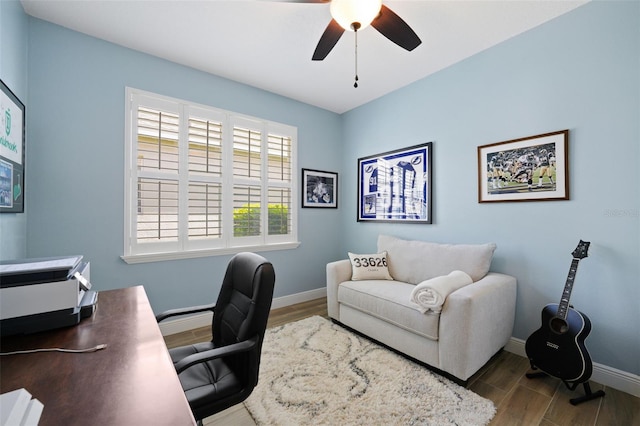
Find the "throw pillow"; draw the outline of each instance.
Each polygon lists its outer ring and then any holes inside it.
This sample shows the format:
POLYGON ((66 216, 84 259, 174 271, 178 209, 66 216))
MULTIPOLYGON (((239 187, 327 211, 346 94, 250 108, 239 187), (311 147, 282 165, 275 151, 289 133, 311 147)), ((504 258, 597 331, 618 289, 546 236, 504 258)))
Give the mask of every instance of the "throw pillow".
POLYGON ((387 253, 385 252, 374 254, 355 254, 350 252, 348 253, 352 268, 352 280, 393 280, 388 270, 387 259, 387 253))
POLYGON ((425 280, 448 274, 454 270, 460 270, 468 274, 474 282, 483 278, 489 271, 493 254, 497 245, 493 243, 483 244, 441 244, 429 242, 412 240, 406 240, 386 235, 379 235, 378 242, 378 251, 387 251, 389 272, 396 280, 413 284, 417 284, 425 280))

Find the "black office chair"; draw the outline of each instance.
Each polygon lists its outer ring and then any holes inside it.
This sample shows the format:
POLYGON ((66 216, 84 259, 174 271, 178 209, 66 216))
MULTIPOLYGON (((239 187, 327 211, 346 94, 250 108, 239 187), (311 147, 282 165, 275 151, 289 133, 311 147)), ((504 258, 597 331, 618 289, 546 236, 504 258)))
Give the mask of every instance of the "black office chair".
POLYGON ((213 311, 212 330, 212 341, 170 349, 169 352, 195 418, 200 425, 203 419, 243 401, 250 395, 258 381, 259 365, 263 339, 272 302, 275 279, 275 274, 272 264, 258 254, 245 252, 236 254, 229 262, 218 298, 215 304, 169 310, 155 316, 158 322, 170 317, 207 311, 213 311))

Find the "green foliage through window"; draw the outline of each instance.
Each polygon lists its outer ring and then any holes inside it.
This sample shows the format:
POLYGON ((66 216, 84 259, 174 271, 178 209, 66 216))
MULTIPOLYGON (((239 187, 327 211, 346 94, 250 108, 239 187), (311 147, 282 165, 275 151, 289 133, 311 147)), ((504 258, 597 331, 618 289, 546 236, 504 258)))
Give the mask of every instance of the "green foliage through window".
MULTIPOLYGON (((259 203, 251 203, 239 208, 234 209, 234 237, 251 236, 256 236, 260 235, 260 212, 261 208, 259 203)), ((288 227, 289 219, 288 206, 280 204, 268 204, 268 235, 284 235, 288 234, 288 227)))

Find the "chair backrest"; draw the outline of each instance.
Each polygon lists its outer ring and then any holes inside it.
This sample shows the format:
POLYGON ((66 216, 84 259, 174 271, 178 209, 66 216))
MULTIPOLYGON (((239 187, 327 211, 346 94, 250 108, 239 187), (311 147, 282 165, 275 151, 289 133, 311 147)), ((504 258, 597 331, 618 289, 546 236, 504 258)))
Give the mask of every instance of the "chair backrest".
POLYGON ((254 387, 257 382, 260 357, 262 343, 272 302, 275 282, 275 274, 272 264, 263 257, 255 253, 243 252, 235 255, 229 262, 215 307, 212 325, 213 343, 218 347, 246 340, 259 335, 260 342, 255 350, 237 357, 229 357, 225 359, 226 363, 238 375, 242 377, 242 381, 254 387))

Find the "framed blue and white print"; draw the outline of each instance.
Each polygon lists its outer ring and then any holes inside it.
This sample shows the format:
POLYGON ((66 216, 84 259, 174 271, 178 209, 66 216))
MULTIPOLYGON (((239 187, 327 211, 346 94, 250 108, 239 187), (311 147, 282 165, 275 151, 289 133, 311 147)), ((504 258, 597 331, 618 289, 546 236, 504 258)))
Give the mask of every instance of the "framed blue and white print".
POLYGON ((358 203, 357 221, 363 221, 414 223, 432 224, 432 168, 433 142, 423 144, 370 156, 358 159, 358 203))

